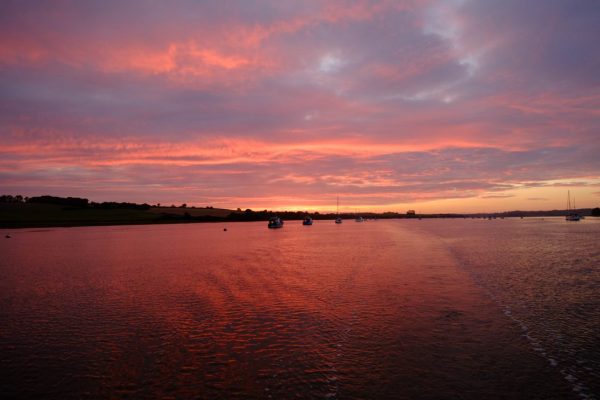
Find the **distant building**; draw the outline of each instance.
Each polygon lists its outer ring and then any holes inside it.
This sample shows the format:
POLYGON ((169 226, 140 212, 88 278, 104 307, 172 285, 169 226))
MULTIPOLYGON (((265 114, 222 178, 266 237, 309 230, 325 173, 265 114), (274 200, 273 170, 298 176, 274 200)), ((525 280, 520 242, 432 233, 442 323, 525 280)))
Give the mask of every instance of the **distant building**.
POLYGON ((415 210, 408 210, 406 214, 407 214, 407 216, 411 217, 416 216, 416 214, 415 210))

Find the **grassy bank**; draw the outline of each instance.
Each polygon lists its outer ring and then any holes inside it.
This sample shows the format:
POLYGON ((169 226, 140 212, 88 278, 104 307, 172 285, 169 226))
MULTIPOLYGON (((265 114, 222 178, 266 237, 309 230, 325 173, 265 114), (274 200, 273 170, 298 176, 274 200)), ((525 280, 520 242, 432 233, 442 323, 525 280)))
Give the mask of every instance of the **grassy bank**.
POLYGON ((73 207, 55 204, 21 203, 0 203, 0 228, 54 227, 108 225, 141 224, 175 223, 180 222, 203 222, 224 219, 233 211, 224 209, 188 208, 152 207, 146 210, 134 209, 104 209, 89 207, 73 207))

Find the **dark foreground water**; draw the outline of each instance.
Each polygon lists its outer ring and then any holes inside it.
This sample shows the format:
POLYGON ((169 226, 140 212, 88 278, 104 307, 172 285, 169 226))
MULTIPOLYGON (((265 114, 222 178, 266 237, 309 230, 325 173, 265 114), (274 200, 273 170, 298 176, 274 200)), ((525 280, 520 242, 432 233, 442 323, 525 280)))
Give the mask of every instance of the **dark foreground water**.
POLYGON ((600 221, 587 220, 576 223, 554 220, 433 220, 346 222, 318 221, 309 228, 290 220, 282 230, 268 230, 265 223, 252 223, 73 228, 12 231, 13 239, 0 239, 0 392, 3 398, 220 398, 527 399, 598 398, 599 347, 600 221))

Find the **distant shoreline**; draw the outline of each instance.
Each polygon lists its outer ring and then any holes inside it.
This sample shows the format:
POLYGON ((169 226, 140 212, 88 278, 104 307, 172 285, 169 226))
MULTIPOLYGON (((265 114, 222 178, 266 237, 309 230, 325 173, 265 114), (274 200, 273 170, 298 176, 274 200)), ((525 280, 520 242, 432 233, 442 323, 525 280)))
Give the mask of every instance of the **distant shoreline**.
MULTIPOLYGON (((166 221, 144 222, 100 222, 60 224, 35 224, 31 225, 27 224, 19 225, 15 224, 9 225, 0 224, 0 229, 5 230, 17 230, 28 229, 61 228, 96 227, 125 226, 161 225, 181 225, 185 224, 236 223, 263 222, 267 222, 262 220, 250 220, 246 221, 236 220, 218 219, 220 220, 194 221, 166 221)), ((421 219, 471 219, 471 217, 424 217, 421 219)), ((560 216, 534 216, 526 218, 560 218, 560 216)), ((407 220, 410 218, 384 218, 384 220, 407 220)), ((335 221, 335 219, 322 219, 318 221, 335 221)), ((517 219, 520 217, 506 217, 506 219, 517 219)), ((297 219, 283 221, 302 221, 297 219)), ((352 221, 354 218, 348 218, 347 221, 352 221)))
MULTIPOLYGON (((140 208, 124 207, 104 208, 89 206, 67 206, 59 204, 24 203, 0 203, 0 228, 7 229, 96 226, 169 224, 267 221, 272 215, 278 215, 284 220, 302 220, 307 214, 316 220, 334 220, 337 215, 332 213, 287 212, 217 209, 209 207, 205 208, 187 207, 146 207, 140 208)), ((445 218, 488 218, 557 217, 565 215, 566 210, 554 210, 552 211, 516 211, 500 213, 454 214, 419 214, 409 215, 397 213, 360 213, 365 219, 414 219, 445 218)), ((350 220, 360 214, 349 213, 341 213, 340 217, 350 220)), ((592 209, 578 209, 579 213, 587 216, 591 215, 592 209)))
MULTIPOLYGON (((366 219, 412 219, 435 218, 496 218, 553 217, 566 215, 568 210, 536 211, 513 211, 493 213, 477 213, 463 214, 453 213, 419 214, 414 211, 405 213, 391 212, 375 213, 371 212, 351 213, 325 213, 301 211, 271 211, 267 210, 257 211, 249 209, 243 210, 239 209, 235 210, 210 207, 188 207, 184 204, 177 207, 173 205, 168 207, 157 205, 141 204, 121 202, 90 202, 87 198, 43 196, 27 198, 16 196, 5 195, 0 197, 0 228, 12 229, 25 228, 96 226, 161 224, 265 221, 276 215, 285 220, 303 220, 308 214, 315 220, 333 220, 337 217, 344 219, 353 219, 360 216, 366 219)), ((600 215, 600 208, 571 210, 585 216, 600 215)))

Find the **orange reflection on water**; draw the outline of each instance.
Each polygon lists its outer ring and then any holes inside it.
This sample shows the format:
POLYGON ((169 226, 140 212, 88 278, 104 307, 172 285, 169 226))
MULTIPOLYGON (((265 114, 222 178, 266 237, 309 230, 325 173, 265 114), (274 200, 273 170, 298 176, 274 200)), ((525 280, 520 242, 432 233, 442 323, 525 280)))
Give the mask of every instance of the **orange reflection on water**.
MULTIPOLYGON (((21 269, 8 270, 3 295, 30 300, 14 304, 6 311, 15 322, 2 334, 25 347, 44 342, 47 362, 35 357, 11 358, 16 372, 54 365, 67 384, 102 397, 143 396, 272 398, 307 397, 454 397, 468 390, 478 394, 486 392, 518 393, 524 383, 544 379, 545 365, 520 340, 519 332, 503 318, 494 304, 477 288, 438 238, 426 236, 408 225, 419 221, 370 221, 360 224, 349 220, 338 226, 331 221, 319 221, 307 228, 298 221, 288 221, 282 230, 268 230, 265 223, 231 223, 225 233, 222 224, 67 229, 27 234, 6 254, 21 269), (470 388, 479 370, 491 370, 495 378, 478 389, 470 388), (529 374, 512 373, 512 365, 521 365, 529 374), (37 287, 58 287, 54 292, 38 293, 37 287), (40 251, 33 254, 24 251, 36 242, 40 251), (60 361, 67 345, 71 362, 60 361), (41 323, 40 315, 52 316, 41 323)), ((35 392, 36 386, 15 374, 10 377, 35 392)))

